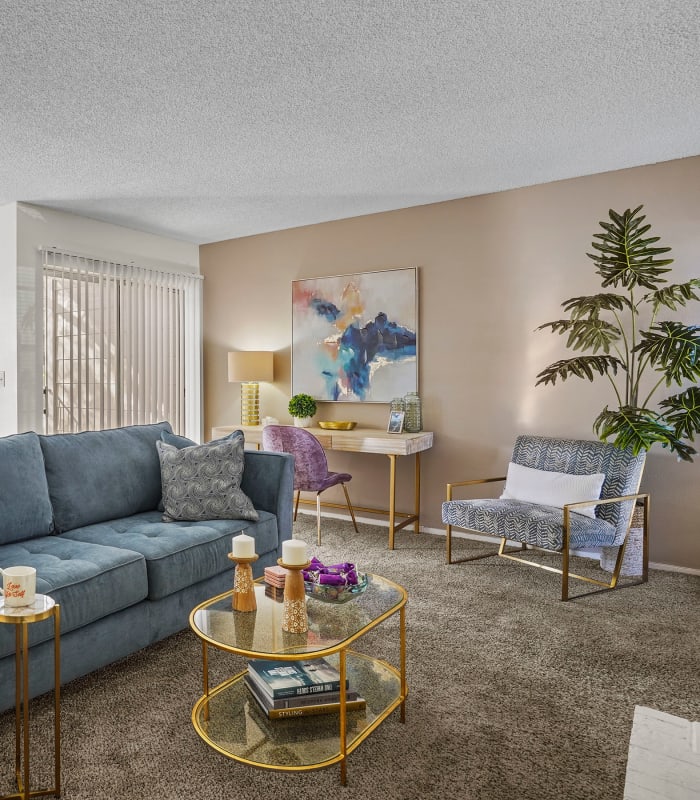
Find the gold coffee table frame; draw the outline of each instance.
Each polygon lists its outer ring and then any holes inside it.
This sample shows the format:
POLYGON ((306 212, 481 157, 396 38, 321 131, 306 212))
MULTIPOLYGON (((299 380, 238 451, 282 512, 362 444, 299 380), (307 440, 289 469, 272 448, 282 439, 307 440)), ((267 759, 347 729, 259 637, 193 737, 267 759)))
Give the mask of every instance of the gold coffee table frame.
POLYGON ((36 797, 50 795, 60 798, 60 607, 50 596, 37 594, 34 603, 28 606, 14 607, 5 606, 4 599, 0 597, 0 624, 15 624, 15 684, 16 688, 15 707, 15 772, 18 791, 14 793, 0 796, 0 800, 20 799, 25 800, 36 797), (31 791, 30 784, 29 681, 29 625, 53 617, 54 649, 54 787, 46 789, 31 791))
POLYGON ((405 723, 405 703, 407 695, 406 668, 405 606, 408 598, 404 588, 382 577, 369 574, 367 591, 346 603, 333 604, 307 598, 308 632, 288 633, 282 630, 283 604, 267 595, 261 578, 255 584, 257 611, 244 614, 231 609, 231 590, 197 606, 190 614, 190 626, 202 642, 203 693, 192 710, 192 723, 200 737, 217 751, 237 761, 258 767, 286 771, 305 771, 340 763, 340 781, 345 786, 347 757, 396 709, 400 707, 400 720, 405 723), (268 719, 248 690, 244 681, 247 670, 240 671, 213 688, 209 686, 209 646, 250 659, 297 660, 301 658, 327 658, 338 667, 341 687, 348 679, 350 687, 366 699, 365 710, 347 711, 344 691, 341 696, 338 714, 268 719), (399 667, 351 648, 362 636, 398 613, 399 617, 399 667))

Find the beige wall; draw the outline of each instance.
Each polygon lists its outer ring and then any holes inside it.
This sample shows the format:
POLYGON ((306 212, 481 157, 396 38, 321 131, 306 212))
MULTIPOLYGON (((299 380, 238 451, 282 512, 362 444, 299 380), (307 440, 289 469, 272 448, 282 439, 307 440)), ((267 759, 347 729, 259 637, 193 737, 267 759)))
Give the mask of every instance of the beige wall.
MULTIPOLYGON (((408 266, 420 267, 420 392, 423 399, 425 428, 435 432, 435 447, 423 456, 423 525, 441 529, 440 508, 446 481, 503 474, 516 433, 528 433, 593 438, 591 423, 602 407, 615 400, 603 379, 592 384, 573 379, 554 387, 534 387, 537 371, 566 354, 561 338, 534 328, 561 316, 561 301, 600 290, 593 263, 585 254, 609 207, 620 211, 643 203, 654 232, 674 251, 674 283, 700 275, 700 157, 688 159, 493 194, 338 221, 206 245, 200 250, 200 268, 204 277, 204 374, 205 430, 239 421, 238 386, 226 383, 226 354, 229 349, 270 349, 275 351, 275 385, 262 387, 262 411, 289 422, 286 407, 290 386, 291 280, 295 279, 408 266)), ((700 461, 679 464, 665 451, 653 450, 648 459, 643 488, 653 494, 651 561, 700 570, 700 461)), ((385 505, 388 460, 383 456, 332 454, 331 467, 353 472, 351 495, 357 504, 385 505)), ((385 427, 387 405, 348 405, 322 404, 317 418, 348 418, 385 427)), ((669 318, 698 321, 700 303, 669 318)), ((399 477, 409 483, 409 463, 401 463, 399 477)), ((410 546, 410 533, 401 533, 398 546, 410 546)))

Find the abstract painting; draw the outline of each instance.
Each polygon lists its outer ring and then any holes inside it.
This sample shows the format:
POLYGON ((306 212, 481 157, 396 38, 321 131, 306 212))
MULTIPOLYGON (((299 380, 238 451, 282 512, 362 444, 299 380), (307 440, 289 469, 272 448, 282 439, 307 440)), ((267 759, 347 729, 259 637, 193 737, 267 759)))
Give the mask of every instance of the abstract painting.
POLYGON ((418 308, 417 303, 417 268, 413 267, 292 281, 292 394, 304 392, 321 401, 372 402, 386 403, 409 392, 418 390, 417 337, 418 308))

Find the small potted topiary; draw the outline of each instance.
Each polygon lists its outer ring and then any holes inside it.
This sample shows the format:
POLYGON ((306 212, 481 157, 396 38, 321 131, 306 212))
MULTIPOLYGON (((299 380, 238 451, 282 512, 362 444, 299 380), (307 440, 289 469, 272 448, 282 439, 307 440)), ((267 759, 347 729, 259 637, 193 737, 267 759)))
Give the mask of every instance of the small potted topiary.
POLYGON ((301 393, 292 396, 288 405, 288 411, 294 419, 295 426, 300 427, 309 427, 313 416, 317 410, 317 404, 313 397, 307 394, 301 393))

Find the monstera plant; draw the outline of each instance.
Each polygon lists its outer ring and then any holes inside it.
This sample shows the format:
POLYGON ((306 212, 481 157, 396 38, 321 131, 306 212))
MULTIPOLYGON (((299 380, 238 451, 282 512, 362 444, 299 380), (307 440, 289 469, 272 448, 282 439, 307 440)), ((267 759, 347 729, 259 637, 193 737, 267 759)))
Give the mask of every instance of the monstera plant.
POLYGON ((615 407, 605 407, 594 421, 593 430, 600 439, 623 449, 630 447, 635 455, 659 443, 687 462, 697 453, 692 443, 700 428, 700 327, 666 319, 667 315, 690 301, 699 301, 700 279, 694 278, 682 283, 670 284, 665 276, 673 259, 663 257, 671 248, 658 246, 659 237, 649 235, 651 226, 646 224, 641 205, 622 214, 609 210, 609 221, 600 221, 603 232, 595 233, 592 247, 596 252, 587 254, 594 262, 604 291, 589 296, 573 297, 561 303, 569 317, 541 325, 537 330, 548 329, 567 338, 567 348, 590 353, 556 361, 538 374, 537 384, 555 384, 572 376, 592 381, 600 375, 610 382, 617 402, 615 407), (658 390, 676 388, 676 393, 657 400, 658 390))

